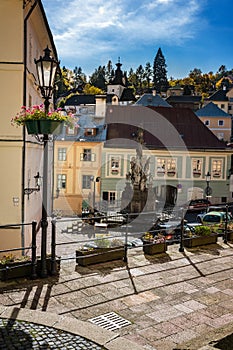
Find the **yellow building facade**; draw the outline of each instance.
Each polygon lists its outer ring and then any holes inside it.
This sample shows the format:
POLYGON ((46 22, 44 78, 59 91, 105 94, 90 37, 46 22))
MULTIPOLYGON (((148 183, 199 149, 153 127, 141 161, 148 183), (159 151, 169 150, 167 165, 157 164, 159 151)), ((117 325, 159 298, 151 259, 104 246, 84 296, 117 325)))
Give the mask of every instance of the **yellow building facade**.
MULTIPOLYGON (((52 55, 56 58, 57 54, 41 1, 1 0, 0 5, 0 43, 1 47, 0 56, 0 96, 1 102, 0 153, 0 161, 2 169, 0 176, 1 196, 0 225, 29 223, 33 220, 39 222, 41 215, 42 192, 35 192, 28 196, 24 194, 24 189, 28 187, 34 187, 34 176, 39 172, 42 176, 43 166, 43 145, 33 137, 28 135, 24 127, 12 127, 11 118, 15 116, 23 105, 30 106, 43 103, 40 93, 36 84, 36 70, 34 59, 43 56, 43 49, 48 45, 52 51, 52 55)), ((0 250, 28 246, 31 242, 31 227, 22 225, 15 228, 0 228, 0 250)))

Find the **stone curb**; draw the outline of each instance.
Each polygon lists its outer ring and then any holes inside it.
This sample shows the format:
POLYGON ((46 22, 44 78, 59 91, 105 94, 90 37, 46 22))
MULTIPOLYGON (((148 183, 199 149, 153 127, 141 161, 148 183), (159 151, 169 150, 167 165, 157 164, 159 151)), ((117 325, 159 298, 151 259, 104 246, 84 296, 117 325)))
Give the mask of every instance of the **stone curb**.
POLYGON ((57 329, 80 336, 87 339, 92 341, 104 347, 109 350, 126 350, 130 349, 139 350, 143 350, 144 348, 127 339, 122 337, 117 333, 102 328, 93 324, 75 319, 65 316, 61 316, 54 313, 45 312, 34 310, 25 309, 13 307, 8 307, 0 306, 0 317, 8 319, 8 318, 15 319, 22 321, 31 322, 37 324, 43 325, 57 329))

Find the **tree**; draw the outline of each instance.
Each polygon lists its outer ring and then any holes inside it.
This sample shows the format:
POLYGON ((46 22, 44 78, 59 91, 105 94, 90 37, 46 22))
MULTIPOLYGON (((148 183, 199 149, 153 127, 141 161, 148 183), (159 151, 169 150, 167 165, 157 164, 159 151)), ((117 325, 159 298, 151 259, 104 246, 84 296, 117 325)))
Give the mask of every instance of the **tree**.
POLYGON ((74 74, 73 81, 74 79, 74 87, 77 88, 79 86, 84 84, 85 82, 86 84, 86 75, 82 72, 82 68, 76 66, 73 72, 74 74))
POLYGON ((96 68, 95 71, 90 77, 90 79, 89 81, 91 85, 93 85, 98 88, 105 91, 106 89, 106 81, 105 77, 106 73, 105 66, 99 66, 97 70, 96 68))
POLYGON ((67 92, 73 88, 72 73, 72 71, 71 71, 64 66, 61 69, 61 73, 56 83, 57 87, 57 93, 56 91, 57 98, 62 95, 67 93, 67 92))
POLYGON ((166 92, 169 86, 167 78, 167 74, 166 65, 165 59, 163 54, 161 48, 159 48, 156 55, 154 60, 153 71, 153 78, 154 88, 159 92, 166 92))
POLYGON ((83 90, 84 95, 85 94, 96 95, 103 95, 104 93, 105 92, 97 87, 93 86, 89 84, 86 84, 83 90))
POLYGON ((144 69, 142 65, 138 65, 140 66, 136 69, 137 80, 139 84, 139 87, 141 90, 142 86, 144 77, 145 71, 144 73, 144 69))
POLYGON ((144 72, 145 74, 144 73, 144 78, 146 79, 147 85, 148 90, 150 87, 150 83, 152 75, 152 68, 150 62, 147 62, 145 66, 144 72))

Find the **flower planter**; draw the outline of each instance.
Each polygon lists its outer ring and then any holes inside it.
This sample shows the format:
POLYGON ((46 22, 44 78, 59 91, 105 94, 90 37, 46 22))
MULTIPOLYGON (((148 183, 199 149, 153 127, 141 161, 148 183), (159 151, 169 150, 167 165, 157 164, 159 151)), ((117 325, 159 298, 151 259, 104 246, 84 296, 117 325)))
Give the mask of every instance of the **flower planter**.
POLYGON ((61 134, 63 125, 63 122, 56 120, 42 119, 40 120, 31 120, 25 121, 25 123, 27 130, 28 134, 35 134, 33 135, 40 134, 54 134, 56 135, 61 134))
POLYGON ((63 124, 61 121, 51 120, 47 119, 49 120, 44 119, 46 120, 38 120, 39 135, 40 134, 57 134, 55 135, 61 134, 62 130, 63 124))
POLYGON ((228 241, 232 241, 233 239, 233 231, 229 231, 231 232, 227 232, 227 239, 228 241))
MULTIPOLYGON (((26 278, 30 278, 32 275, 32 265, 31 261, 19 261, 15 262, 10 262, 6 264, 0 264, 0 281, 5 281, 11 279, 26 278)), ((52 274, 51 263, 51 259, 49 256, 46 260, 47 271, 50 276, 52 274)), ((41 260, 39 257, 36 264, 36 272, 39 276, 40 273, 41 267, 41 260)), ((56 271, 57 273, 60 269, 60 258, 56 257, 56 271)))
POLYGON ((167 174, 167 176, 171 177, 175 176, 176 172, 174 171, 168 171, 167 174))
POLYGON ((85 266, 100 263, 116 260, 122 260, 124 256, 125 252, 124 247, 116 247, 112 248, 98 248, 90 250, 84 251, 86 250, 77 250, 76 253, 76 263, 81 266, 85 266))
POLYGON ((28 134, 35 134, 33 135, 39 134, 39 126, 37 120, 27 120, 29 121, 25 121, 25 123, 27 130, 28 134))
POLYGON ((32 266, 31 261, 22 261, 18 262, 10 262, 7 264, 0 264, 0 281, 5 281, 9 279, 26 278, 30 277, 32 273, 32 266))
POLYGON ((204 236, 200 236, 189 238, 185 238, 184 241, 184 247, 189 248, 195 247, 198 246, 212 244, 216 244, 217 242, 217 235, 215 234, 211 234, 213 235, 204 236))
POLYGON ((162 172, 158 171, 157 174, 157 176, 162 177, 165 175, 165 172, 160 171, 162 172))
POLYGON ((201 176, 201 172, 193 172, 193 177, 198 178, 201 176))
POLYGON ((166 242, 162 243, 151 243, 147 241, 143 241, 143 250, 144 254, 151 255, 162 253, 166 252, 167 249, 166 242))

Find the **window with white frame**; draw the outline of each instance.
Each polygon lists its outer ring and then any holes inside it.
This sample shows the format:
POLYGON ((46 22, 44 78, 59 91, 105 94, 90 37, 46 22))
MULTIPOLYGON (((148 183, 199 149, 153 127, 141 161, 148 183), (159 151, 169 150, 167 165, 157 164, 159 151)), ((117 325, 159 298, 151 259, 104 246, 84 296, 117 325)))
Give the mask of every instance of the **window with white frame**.
POLYGON ((217 178, 222 177, 223 161, 222 159, 214 159, 212 160, 211 169, 211 173, 213 178, 217 178))
POLYGON ((197 158, 193 158, 192 161, 192 172, 194 177, 200 177, 202 174, 202 159, 197 158))
POLYGON ((83 175, 82 178, 82 188, 85 189, 91 189, 91 184, 93 176, 91 175, 83 175))
POLYGON ((118 156, 111 156, 110 164, 111 170, 111 174, 114 175, 118 175, 120 170, 120 157, 118 156))
POLYGON ((109 192, 109 201, 111 202, 115 202, 116 198, 116 193, 114 192, 109 192))
POLYGON ((67 153, 67 149, 65 148, 58 148, 58 160, 61 161, 65 161, 66 159, 67 153))
POLYGON ((80 160, 83 161, 95 161, 95 154, 91 152, 93 151, 90 149, 83 149, 83 153, 80 154, 80 160))
POLYGON ((57 177, 57 188, 60 189, 65 189, 66 187, 67 177, 66 179, 66 174, 58 174, 57 177))
POLYGON ((218 126, 224 126, 224 120, 218 120, 218 126))
POLYGON ((177 160, 173 158, 162 158, 158 157, 156 163, 157 171, 157 175, 160 176, 166 174, 169 176, 173 176, 176 174, 177 168, 177 160))
POLYGON ((95 128, 86 128, 84 134, 86 136, 96 136, 97 132, 97 129, 95 128))
POLYGON ((67 127, 66 130, 66 134, 69 135, 75 135, 76 133, 76 128, 74 127, 67 127))

